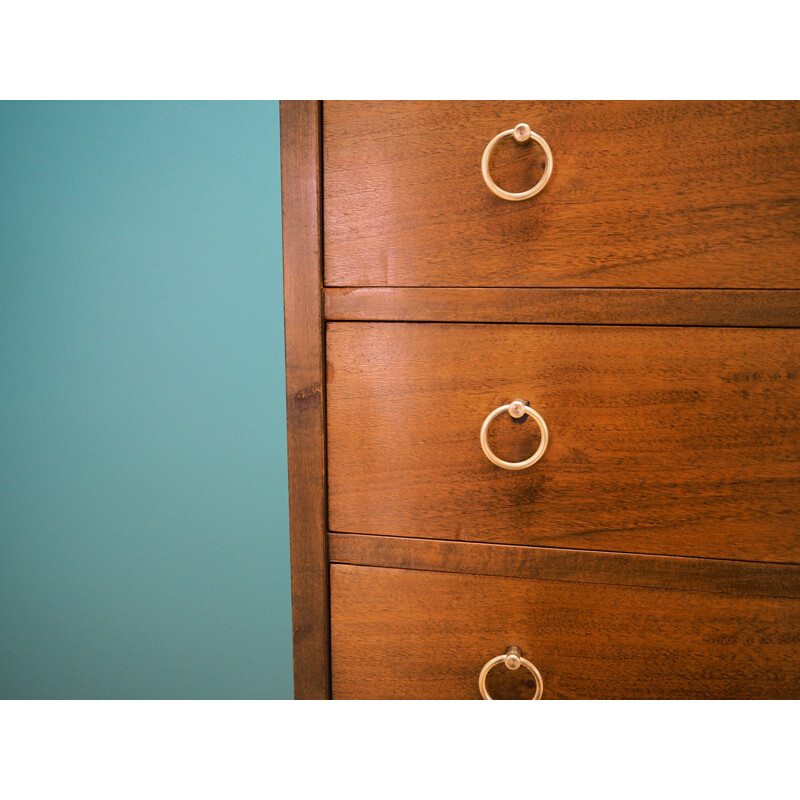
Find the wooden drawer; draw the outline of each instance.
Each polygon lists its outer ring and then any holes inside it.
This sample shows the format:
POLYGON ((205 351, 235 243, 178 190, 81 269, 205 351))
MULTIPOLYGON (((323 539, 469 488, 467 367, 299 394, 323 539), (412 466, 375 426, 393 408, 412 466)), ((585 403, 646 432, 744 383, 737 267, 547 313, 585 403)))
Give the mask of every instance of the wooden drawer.
MULTIPOLYGON (((514 644, 537 666, 543 678, 544 698, 800 698, 800 600, 594 584, 334 565, 331 569, 331 637, 333 698, 343 699, 479 699, 478 677, 484 663, 514 644)), ((488 690, 498 699, 532 696, 534 679, 523 669, 513 673, 500 664, 489 673, 488 690)))
MULTIPOLYGON (((287 389, 295 686, 296 697, 478 697, 477 677, 486 660, 517 644, 544 675, 545 697, 800 697, 800 494, 800 104, 780 102, 325 102, 281 103, 287 389), (512 203, 492 195, 481 176, 481 154, 495 134, 524 120, 546 139, 555 157, 552 178, 540 195, 512 203), (544 416, 550 441, 539 463, 519 472, 498 468, 482 452, 479 431, 489 412, 519 397, 544 416)), ((535 184, 543 169, 542 150, 505 139, 496 149, 490 171, 500 186, 516 192, 535 184)), ((503 411, 490 427, 487 446, 509 462, 526 458, 542 441, 532 418, 520 423, 503 411)), ((490 672, 490 691, 499 696, 530 696, 530 677, 501 667, 490 672)))
MULTIPOLYGON (((800 287, 800 103, 787 102, 325 102, 323 109, 323 183, 325 283, 330 286, 688 287, 775 288, 800 287), (555 161, 551 180, 539 195, 524 202, 509 202, 492 195, 482 180, 480 164, 484 147, 496 134, 525 121, 548 141, 555 161)), ((521 191, 535 184, 543 168, 543 154, 536 144, 518 145, 508 138, 498 145, 492 167, 493 180, 510 191, 521 191)))
MULTIPOLYGON (((403 323, 341 323, 327 325, 327 419, 329 524, 332 531, 641 553, 799 563, 800 557, 800 330, 403 323), (493 409, 516 398, 527 400, 545 418, 551 437, 543 458, 529 469, 513 472, 493 466, 482 452, 478 437, 482 422, 493 409)), ((505 413, 491 427, 489 442, 499 457, 515 462, 534 452, 539 439, 535 422, 518 425, 505 413)))

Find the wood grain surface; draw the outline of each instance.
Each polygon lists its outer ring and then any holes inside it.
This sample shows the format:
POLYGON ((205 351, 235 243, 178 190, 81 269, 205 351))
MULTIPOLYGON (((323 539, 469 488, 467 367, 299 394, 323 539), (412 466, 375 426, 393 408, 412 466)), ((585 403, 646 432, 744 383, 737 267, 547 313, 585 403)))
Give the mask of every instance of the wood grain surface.
POLYGON ((702 591, 744 595, 800 598, 800 565, 667 556, 511 545, 488 544, 361 534, 329 533, 329 560, 334 563, 500 576, 536 578, 561 581, 702 591))
POLYGON ((583 324, 762 327, 800 327, 800 291, 788 290, 582 289, 488 288, 360 288, 328 288, 324 290, 325 314, 327 320, 583 324))
POLYGON ((289 484, 294 662, 294 690, 296 699, 323 699, 330 696, 330 675, 325 457, 324 381, 324 326, 322 314, 322 257, 321 248, 319 103, 303 101, 282 101, 280 105, 286 362, 289 484))
MULTIPOLYGON (((797 330, 332 322, 327 333, 329 524, 332 531, 638 553, 798 563, 800 556, 800 334, 797 330), (493 466, 480 449, 479 431, 486 414, 517 397, 527 401, 542 414, 550 430, 550 444, 540 463, 516 473, 493 466)), ((538 446, 538 429, 530 420, 519 426, 506 414, 491 426, 490 445, 504 460, 522 460, 538 446)))
MULTIPOLYGON (((687 101, 347 102, 323 103, 325 283, 332 286, 800 288, 800 102, 687 101), (492 195, 481 178, 480 161, 485 146, 496 134, 525 120, 548 141, 554 156, 554 174, 543 192, 527 202, 509 202, 492 195)), ((539 179, 544 157, 536 144, 518 145, 508 138, 497 146, 491 172, 498 185, 512 191, 527 189, 539 179)))
MULTIPOLYGON (((611 699, 698 698, 800 698, 800 603, 797 599, 740 597, 733 595, 534 580, 336 565, 331 568, 332 676, 334 699, 479 699, 478 675, 485 662, 516 644, 539 669, 544 680, 544 699, 607 698, 611 699)), ((490 672, 490 693, 499 700, 533 695, 533 678, 521 669, 513 673, 500 664, 490 672)))

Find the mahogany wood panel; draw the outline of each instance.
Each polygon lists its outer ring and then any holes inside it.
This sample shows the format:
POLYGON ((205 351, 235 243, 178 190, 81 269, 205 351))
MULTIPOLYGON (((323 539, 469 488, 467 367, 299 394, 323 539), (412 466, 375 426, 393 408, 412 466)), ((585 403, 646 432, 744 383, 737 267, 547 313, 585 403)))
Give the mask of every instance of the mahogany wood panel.
POLYGON ((578 289, 490 288, 328 288, 324 291, 325 315, 328 320, 524 323, 713 326, 764 327, 800 327, 800 291, 788 290, 578 289))
MULTIPOLYGON (((328 322, 328 425, 329 525, 331 531, 626 552, 797 563, 800 553, 800 332, 791 329, 687 328, 328 322), (542 460, 527 470, 512 472, 491 465, 479 447, 479 429, 489 411, 516 398, 525 399, 545 417, 551 442, 542 460)), ((506 414, 493 424, 489 441, 497 455, 513 462, 527 457, 538 445, 538 429, 530 420, 519 426, 506 414)))
MULTIPOLYGON (((579 583, 359 567, 340 565, 331 568, 332 681, 334 699, 479 699, 478 676, 484 662, 515 644, 539 668, 544 682, 544 699, 767 698, 800 698, 800 600, 579 583)), ((506 688, 516 687, 515 695, 532 696, 531 676, 522 670, 506 676, 506 688)), ((501 664, 491 672, 510 672, 501 664)))
MULTIPOLYGON (((323 114, 325 279, 329 286, 451 286, 800 288, 800 102, 529 101, 519 102, 325 102, 323 114), (554 156, 554 172, 545 190, 529 201, 509 202, 492 195, 481 177, 480 162, 485 145, 498 133, 524 120, 548 141, 554 156)), ((543 169, 543 155, 536 144, 518 146, 509 137, 497 146, 491 173, 499 185, 514 192, 533 186, 543 169)))
POLYGON ((462 573, 634 586, 782 597, 800 598, 800 565, 617 553, 406 538, 389 536, 331 533, 329 537, 329 560, 334 563, 462 573))
POLYGON ((325 473, 324 368, 324 324, 322 318, 322 271, 320 201, 320 136, 319 102, 291 101, 280 103, 284 274, 284 285, 290 518, 295 698, 300 699, 323 699, 330 696, 328 581, 326 542, 327 517, 325 473))

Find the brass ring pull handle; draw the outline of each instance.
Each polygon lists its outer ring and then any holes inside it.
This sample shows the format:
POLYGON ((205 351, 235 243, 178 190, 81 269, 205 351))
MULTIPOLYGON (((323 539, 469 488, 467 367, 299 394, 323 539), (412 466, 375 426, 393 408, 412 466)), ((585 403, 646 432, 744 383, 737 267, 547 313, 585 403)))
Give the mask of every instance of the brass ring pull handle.
POLYGON ((522 666, 526 667, 532 674, 536 682, 536 689, 532 700, 540 700, 543 693, 543 679, 537 667, 523 656, 519 647, 511 646, 504 655, 497 656, 491 659, 483 666, 479 678, 479 687, 481 695, 484 700, 493 700, 486 689, 486 679, 490 670, 497 664, 504 663, 508 669, 515 670, 522 666))
POLYGON ((549 436, 546 423, 540 414, 521 400, 515 400, 511 403, 501 406, 490 413, 483 422, 480 433, 480 442, 484 453, 489 460, 497 466, 509 470, 521 470, 531 466, 541 459, 547 447, 549 436), (494 419, 506 411, 514 418, 519 418, 526 414, 535 420, 540 430, 541 438, 539 446, 535 453, 526 460, 519 462, 508 462, 497 457, 490 448, 488 442, 488 430, 491 423, 494 419))
POLYGON ((543 190, 551 177, 553 169, 553 157, 551 149, 543 137, 531 130, 530 126, 524 123, 520 123, 513 128, 502 132, 493 138, 485 148, 481 162, 481 169, 483 178, 487 186, 496 196, 509 201, 522 201, 533 197, 543 190), (540 146, 545 155, 545 170, 537 184, 529 190, 521 192, 510 192, 502 189, 495 183, 490 174, 489 167, 489 162, 492 151, 499 141, 508 136, 513 136, 518 143, 523 143, 532 138, 540 146))

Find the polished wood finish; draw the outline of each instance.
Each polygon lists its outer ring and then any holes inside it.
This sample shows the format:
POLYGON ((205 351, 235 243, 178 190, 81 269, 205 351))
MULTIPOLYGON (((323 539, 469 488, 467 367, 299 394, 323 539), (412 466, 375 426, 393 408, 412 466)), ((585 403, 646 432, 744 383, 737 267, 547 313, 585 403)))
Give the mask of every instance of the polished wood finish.
MULTIPOLYGON (((800 697, 800 364, 800 164, 800 104, 780 102, 290 102, 281 103, 287 390, 295 679, 296 697, 477 697, 481 664, 515 644, 543 671, 546 697, 800 697), (552 181, 539 196, 520 204, 497 199, 482 183, 479 160, 489 138, 524 119, 548 140, 556 158, 552 181), (489 464, 477 441, 481 422, 493 408, 518 396, 528 400, 547 419, 551 437, 544 459, 526 472, 510 473, 489 464)), ((543 166, 538 148, 505 141, 497 149, 491 172, 502 187, 521 191, 535 182, 543 166)), ((491 445, 505 459, 524 459, 537 445, 536 425, 502 417, 492 426, 491 445)), ((532 676, 498 667, 488 677, 493 696, 524 698, 533 694, 532 676)))
POLYGON ((329 533, 329 558, 332 563, 515 577, 544 578, 551 580, 728 593, 743 595, 800 598, 800 565, 782 564, 592 551, 460 542, 373 535, 329 533))
MULTIPOLYGON (((478 699, 478 675, 485 662, 516 644, 539 669, 544 679, 544 698, 800 698, 800 600, 565 582, 335 565, 331 569, 331 605, 333 697, 341 699, 478 699)), ((517 696, 532 696, 532 677, 521 670, 512 674, 501 665, 493 670, 517 696)))
MULTIPOLYGON (((800 563, 800 334, 798 330, 328 322, 328 432, 329 522, 331 531, 682 556, 800 563), (541 462, 515 473, 492 466, 479 446, 479 429, 489 411, 519 396, 542 414, 550 430, 550 444, 541 462)), ((521 461, 536 449, 539 431, 533 423, 517 424, 506 414, 493 424, 490 440, 494 452, 506 460, 521 461)))
POLYGON ((315 102, 292 101, 280 103, 286 360, 292 591, 295 697, 299 699, 323 699, 330 696, 330 677, 325 457, 324 360, 324 330, 322 310, 322 268, 320 202, 320 133, 319 104, 315 102))
POLYGON ((800 327, 800 291, 791 290, 571 289, 494 288, 328 288, 324 290, 325 314, 327 320, 516 323, 589 324, 760 327, 800 327))
MULTIPOLYGON (((324 192, 325 283, 332 286, 800 288, 800 104, 792 102, 572 102, 550 101, 498 102, 347 102, 324 103, 323 136, 325 169, 324 192), (527 202, 507 202, 492 195, 481 178, 480 161, 485 145, 497 134, 525 120, 548 141, 554 155, 554 174, 543 192, 527 202)), ((543 168, 543 157, 536 144, 520 147, 508 138, 497 146, 491 173, 499 185, 513 192, 534 185, 543 168)))

